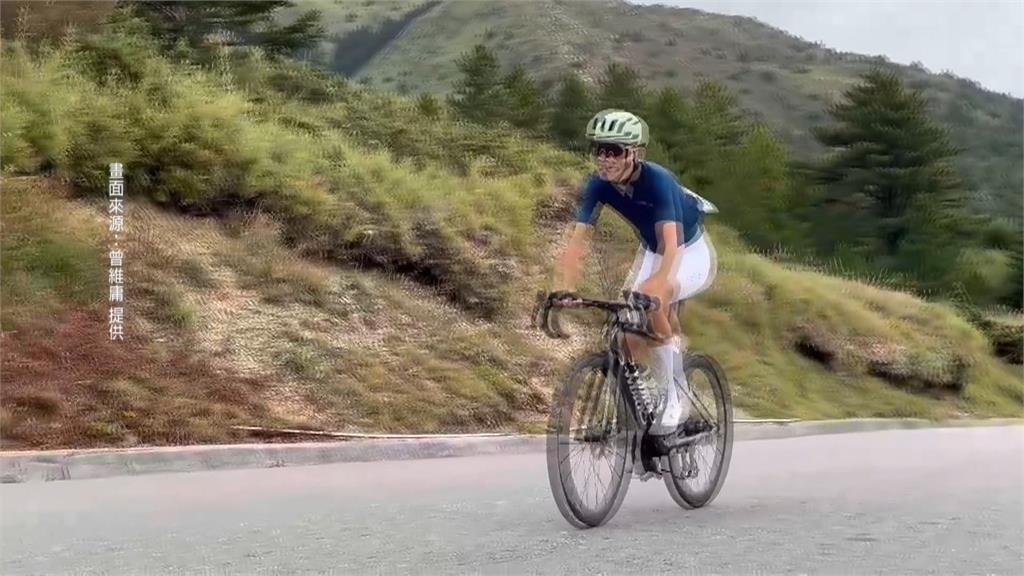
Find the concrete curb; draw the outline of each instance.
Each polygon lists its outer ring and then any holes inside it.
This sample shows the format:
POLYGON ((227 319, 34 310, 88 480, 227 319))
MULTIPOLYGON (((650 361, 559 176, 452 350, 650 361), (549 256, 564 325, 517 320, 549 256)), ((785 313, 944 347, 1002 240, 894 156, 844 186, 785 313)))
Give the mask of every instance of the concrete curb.
POLYGON ((1024 425, 1024 418, 1019 419, 1009 418, 974 420, 953 420, 937 421, 909 418, 860 418, 856 419, 807 421, 780 425, 772 424, 736 425, 736 441, 791 438, 820 435, 912 429, 1017 426, 1024 425))
MULTIPOLYGON (((92 479, 116 476, 311 465, 350 462, 417 459, 534 452, 542 452, 545 447, 545 436, 506 436, 502 437, 343 441, 335 442, 306 442, 287 444, 254 444, 113 449, 8 452, 0 455, 0 482, 5 483, 92 479)), ((736 427, 736 441, 790 438, 817 435, 904 429, 1024 425, 1024 419, 963 420, 938 422, 918 419, 853 419, 849 420, 811 421, 782 424, 743 424, 736 427)))

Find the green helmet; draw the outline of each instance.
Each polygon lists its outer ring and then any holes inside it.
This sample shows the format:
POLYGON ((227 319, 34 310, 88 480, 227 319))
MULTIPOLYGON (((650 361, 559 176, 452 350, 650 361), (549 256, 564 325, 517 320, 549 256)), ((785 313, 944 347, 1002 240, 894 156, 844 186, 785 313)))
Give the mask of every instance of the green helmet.
POLYGON ((615 143, 630 146, 646 146, 649 141, 649 130, 647 124, 639 117, 627 111, 616 109, 606 109, 596 114, 588 123, 586 131, 586 136, 588 140, 599 142, 615 143))

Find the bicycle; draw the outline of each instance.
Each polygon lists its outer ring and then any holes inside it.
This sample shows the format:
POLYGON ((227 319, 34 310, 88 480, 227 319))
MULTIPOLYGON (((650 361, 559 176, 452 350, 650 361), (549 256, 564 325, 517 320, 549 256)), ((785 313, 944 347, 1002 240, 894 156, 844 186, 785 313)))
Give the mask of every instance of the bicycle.
MULTIPOLYGON (((603 331, 604 351, 586 354, 574 363, 564 384, 553 397, 547 432, 547 467, 550 486, 558 509, 568 522, 578 528, 598 527, 615 516, 624 499, 632 476, 646 481, 652 478, 662 478, 673 500, 684 509, 702 508, 712 502, 721 489, 728 472, 733 442, 733 414, 730 391, 723 370, 713 358, 700 352, 687 352, 682 362, 689 386, 683 386, 675 374, 672 383, 690 398, 690 418, 701 424, 698 431, 689 435, 656 436, 648 433, 660 402, 655 403, 652 392, 634 378, 627 378, 627 370, 635 370, 625 346, 625 333, 635 333, 649 339, 656 337, 648 331, 647 315, 655 304, 643 293, 623 291, 624 302, 581 298, 580 308, 595 308, 609 313, 603 331), (597 479, 593 505, 580 491, 577 480, 588 468, 572 462, 573 442, 582 445, 580 453, 612 458, 606 483, 597 479), (712 412, 695 392, 704 382, 715 404, 712 412), (710 461, 697 450, 711 445, 714 451, 710 461), (697 482, 703 475, 706 486, 700 487, 697 482)), ((539 294, 533 322, 551 338, 569 338, 560 323, 557 305, 552 304, 543 294, 539 294)), ((584 490, 591 485, 589 476, 584 483, 584 490)), ((592 464, 588 469, 598 475, 596 467, 592 464)))

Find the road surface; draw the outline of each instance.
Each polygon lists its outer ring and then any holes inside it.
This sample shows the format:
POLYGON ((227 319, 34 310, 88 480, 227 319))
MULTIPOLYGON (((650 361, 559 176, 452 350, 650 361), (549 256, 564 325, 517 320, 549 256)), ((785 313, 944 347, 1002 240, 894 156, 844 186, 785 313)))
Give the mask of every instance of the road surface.
POLYGON ((556 511, 547 484, 544 453, 496 456, 157 475, 0 486, 1 574, 192 574, 398 573, 629 574, 639 573, 724 574, 870 574, 1024 574, 1024 427, 889 431, 736 443, 730 477, 715 503, 704 510, 685 511, 674 505, 660 481, 634 482, 618 515, 605 527, 584 531, 570 527, 556 511))

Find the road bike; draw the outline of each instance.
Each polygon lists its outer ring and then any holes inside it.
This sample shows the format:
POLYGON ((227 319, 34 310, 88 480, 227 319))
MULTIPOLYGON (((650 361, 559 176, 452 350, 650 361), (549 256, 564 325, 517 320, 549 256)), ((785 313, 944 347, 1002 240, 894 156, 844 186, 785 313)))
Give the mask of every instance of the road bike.
MULTIPOLYGON (((598 527, 612 518, 620 508, 633 476, 643 480, 662 478, 673 500, 684 509, 700 508, 712 502, 721 489, 728 472, 733 442, 733 413, 730 391, 722 367, 707 354, 687 350, 681 362, 686 384, 674 373, 672 380, 682 398, 689 398, 690 409, 684 433, 683 426, 666 436, 649 433, 666 395, 655 386, 635 377, 640 367, 629 356, 625 336, 629 332, 652 340, 657 338, 649 331, 648 316, 656 304, 644 293, 623 291, 624 302, 582 298, 576 308, 594 308, 608 313, 602 334, 603 350, 582 356, 572 366, 566 379, 554 392, 547 432, 547 468, 551 490, 558 508, 567 521, 578 528, 598 527)), ((569 338, 560 321, 561 306, 539 293, 533 323, 552 338, 569 338)))

